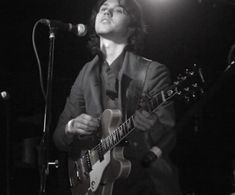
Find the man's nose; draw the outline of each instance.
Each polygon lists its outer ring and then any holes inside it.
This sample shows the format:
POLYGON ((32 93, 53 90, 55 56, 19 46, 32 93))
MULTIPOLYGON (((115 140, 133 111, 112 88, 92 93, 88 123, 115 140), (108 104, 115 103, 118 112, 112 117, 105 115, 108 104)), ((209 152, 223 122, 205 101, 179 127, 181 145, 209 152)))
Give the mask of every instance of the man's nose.
POLYGON ((112 17, 113 13, 113 10, 111 9, 106 9, 104 13, 104 15, 107 15, 112 17))

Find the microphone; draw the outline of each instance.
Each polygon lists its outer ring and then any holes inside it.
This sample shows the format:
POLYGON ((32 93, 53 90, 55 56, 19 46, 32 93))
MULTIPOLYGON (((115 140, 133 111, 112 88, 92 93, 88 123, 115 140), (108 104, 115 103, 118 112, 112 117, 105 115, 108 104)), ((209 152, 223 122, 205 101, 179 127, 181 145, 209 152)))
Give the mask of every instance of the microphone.
POLYGON ((43 24, 45 24, 51 28, 55 28, 63 31, 71 32, 78 36, 85 36, 87 33, 87 29, 86 25, 82 24, 78 24, 76 25, 69 23, 64 23, 60 21, 56 20, 42 19, 40 19, 39 22, 43 24))
POLYGON ((10 94, 6 91, 1 91, 0 94, 1 99, 6 100, 8 100, 10 98, 10 94))

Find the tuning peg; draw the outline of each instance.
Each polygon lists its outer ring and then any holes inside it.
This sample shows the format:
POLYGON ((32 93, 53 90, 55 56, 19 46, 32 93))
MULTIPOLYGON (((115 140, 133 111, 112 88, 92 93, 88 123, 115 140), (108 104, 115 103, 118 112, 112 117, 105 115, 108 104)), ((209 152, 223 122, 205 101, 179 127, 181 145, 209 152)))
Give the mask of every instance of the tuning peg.
POLYGON ((198 84, 197 83, 193 83, 192 86, 194 88, 198 88, 198 84))
POLYGON ((186 74, 187 75, 188 75, 192 76, 196 73, 192 70, 187 69, 185 70, 186 74))
POLYGON ((196 95, 194 91, 191 95, 193 97, 191 98, 196 98, 196 95))
POLYGON ((177 77, 177 80, 181 80, 182 76, 180 73, 177 77))
POLYGON ((201 87, 200 89, 200 93, 203 94, 204 92, 204 91, 201 87))
POLYGON ((174 81, 174 85, 179 85, 179 81, 174 81))
POLYGON ((177 94, 180 95, 183 93, 181 91, 177 91, 177 94))
POLYGON ((190 71, 188 74, 191 76, 192 76, 196 73, 194 71, 190 71))
POLYGON ((190 97, 186 96, 184 96, 184 100, 185 98, 186 102, 189 102, 190 101, 190 97))

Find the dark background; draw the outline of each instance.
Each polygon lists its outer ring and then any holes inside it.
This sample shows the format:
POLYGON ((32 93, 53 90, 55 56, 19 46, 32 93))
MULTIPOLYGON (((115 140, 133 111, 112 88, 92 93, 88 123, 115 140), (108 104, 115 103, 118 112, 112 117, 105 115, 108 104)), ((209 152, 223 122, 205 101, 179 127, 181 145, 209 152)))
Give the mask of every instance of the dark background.
MULTIPOLYGON (((179 169, 180 183, 185 194, 194 192, 201 195, 220 194, 228 194, 232 192, 234 160, 234 102, 235 98, 234 87, 234 67, 224 74, 225 69, 228 65, 228 56, 231 48, 235 43, 235 2, 231 0, 165 0, 139 0, 144 8, 149 33, 143 53, 144 56, 160 62, 166 64, 171 71, 173 80, 178 73, 184 72, 185 68, 196 63, 202 68, 206 79, 205 92, 197 102, 186 104, 180 99, 176 99, 178 141, 172 156, 179 169)), ((0 99, 0 107, 1 149, 3 156, 1 163, 1 182, 3 186, 3 194, 38 194, 40 181, 38 172, 36 147, 41 139, 43 127, 44 102, 40 87, 38 66, 32 44, 32 32, 34 24, 41 18, 56 19, 65 22, 88 24, 92 6, 96 0, 77 1, 53 0, 48 1, 44 0, 34 1, 23 0, 21 1, 2 1, 0 10, 1 16, 1 47, 0 91, 8 91, 11 99, 5 100, 0 99)), ((70 33, 60 31, 56 34, 52 98, 52 120, 49 135, 53 132, 58 115, 62 111, 65 99, 77 74, 86 61, 92 57, 86 46, 88 37, 79 38, 70 33)), ((47 184, 47 194, 67 194, 66 189, 68 184, 66 168, 66 156, 56 151, 50 138, 49 140, 49 161, 59 159, 62 164, 59 169, 51 168, 47 184)), ((48 56, 49 50, 48 27, 40 24, 36 28, 35 40, 42 66, 44 82, 47 78, 48 56)))

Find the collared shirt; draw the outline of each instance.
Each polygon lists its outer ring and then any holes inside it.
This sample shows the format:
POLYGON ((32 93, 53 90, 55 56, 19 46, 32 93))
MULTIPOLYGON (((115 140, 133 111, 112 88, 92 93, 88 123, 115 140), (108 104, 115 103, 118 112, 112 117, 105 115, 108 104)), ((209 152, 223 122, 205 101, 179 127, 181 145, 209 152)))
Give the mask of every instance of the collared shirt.
POLYGON ((101 71, 102 91, 102 97, 104 109, 108 109, 107 108, 111 109, 115 109, 119 108, 118 101, 118 87, 119 89, 118 82, 118 75, 121 68, 124 60, 125 52, 122 52, 113 62, 110 66, 106 61, 104 61, 102 62, 101 67, 101 71))

